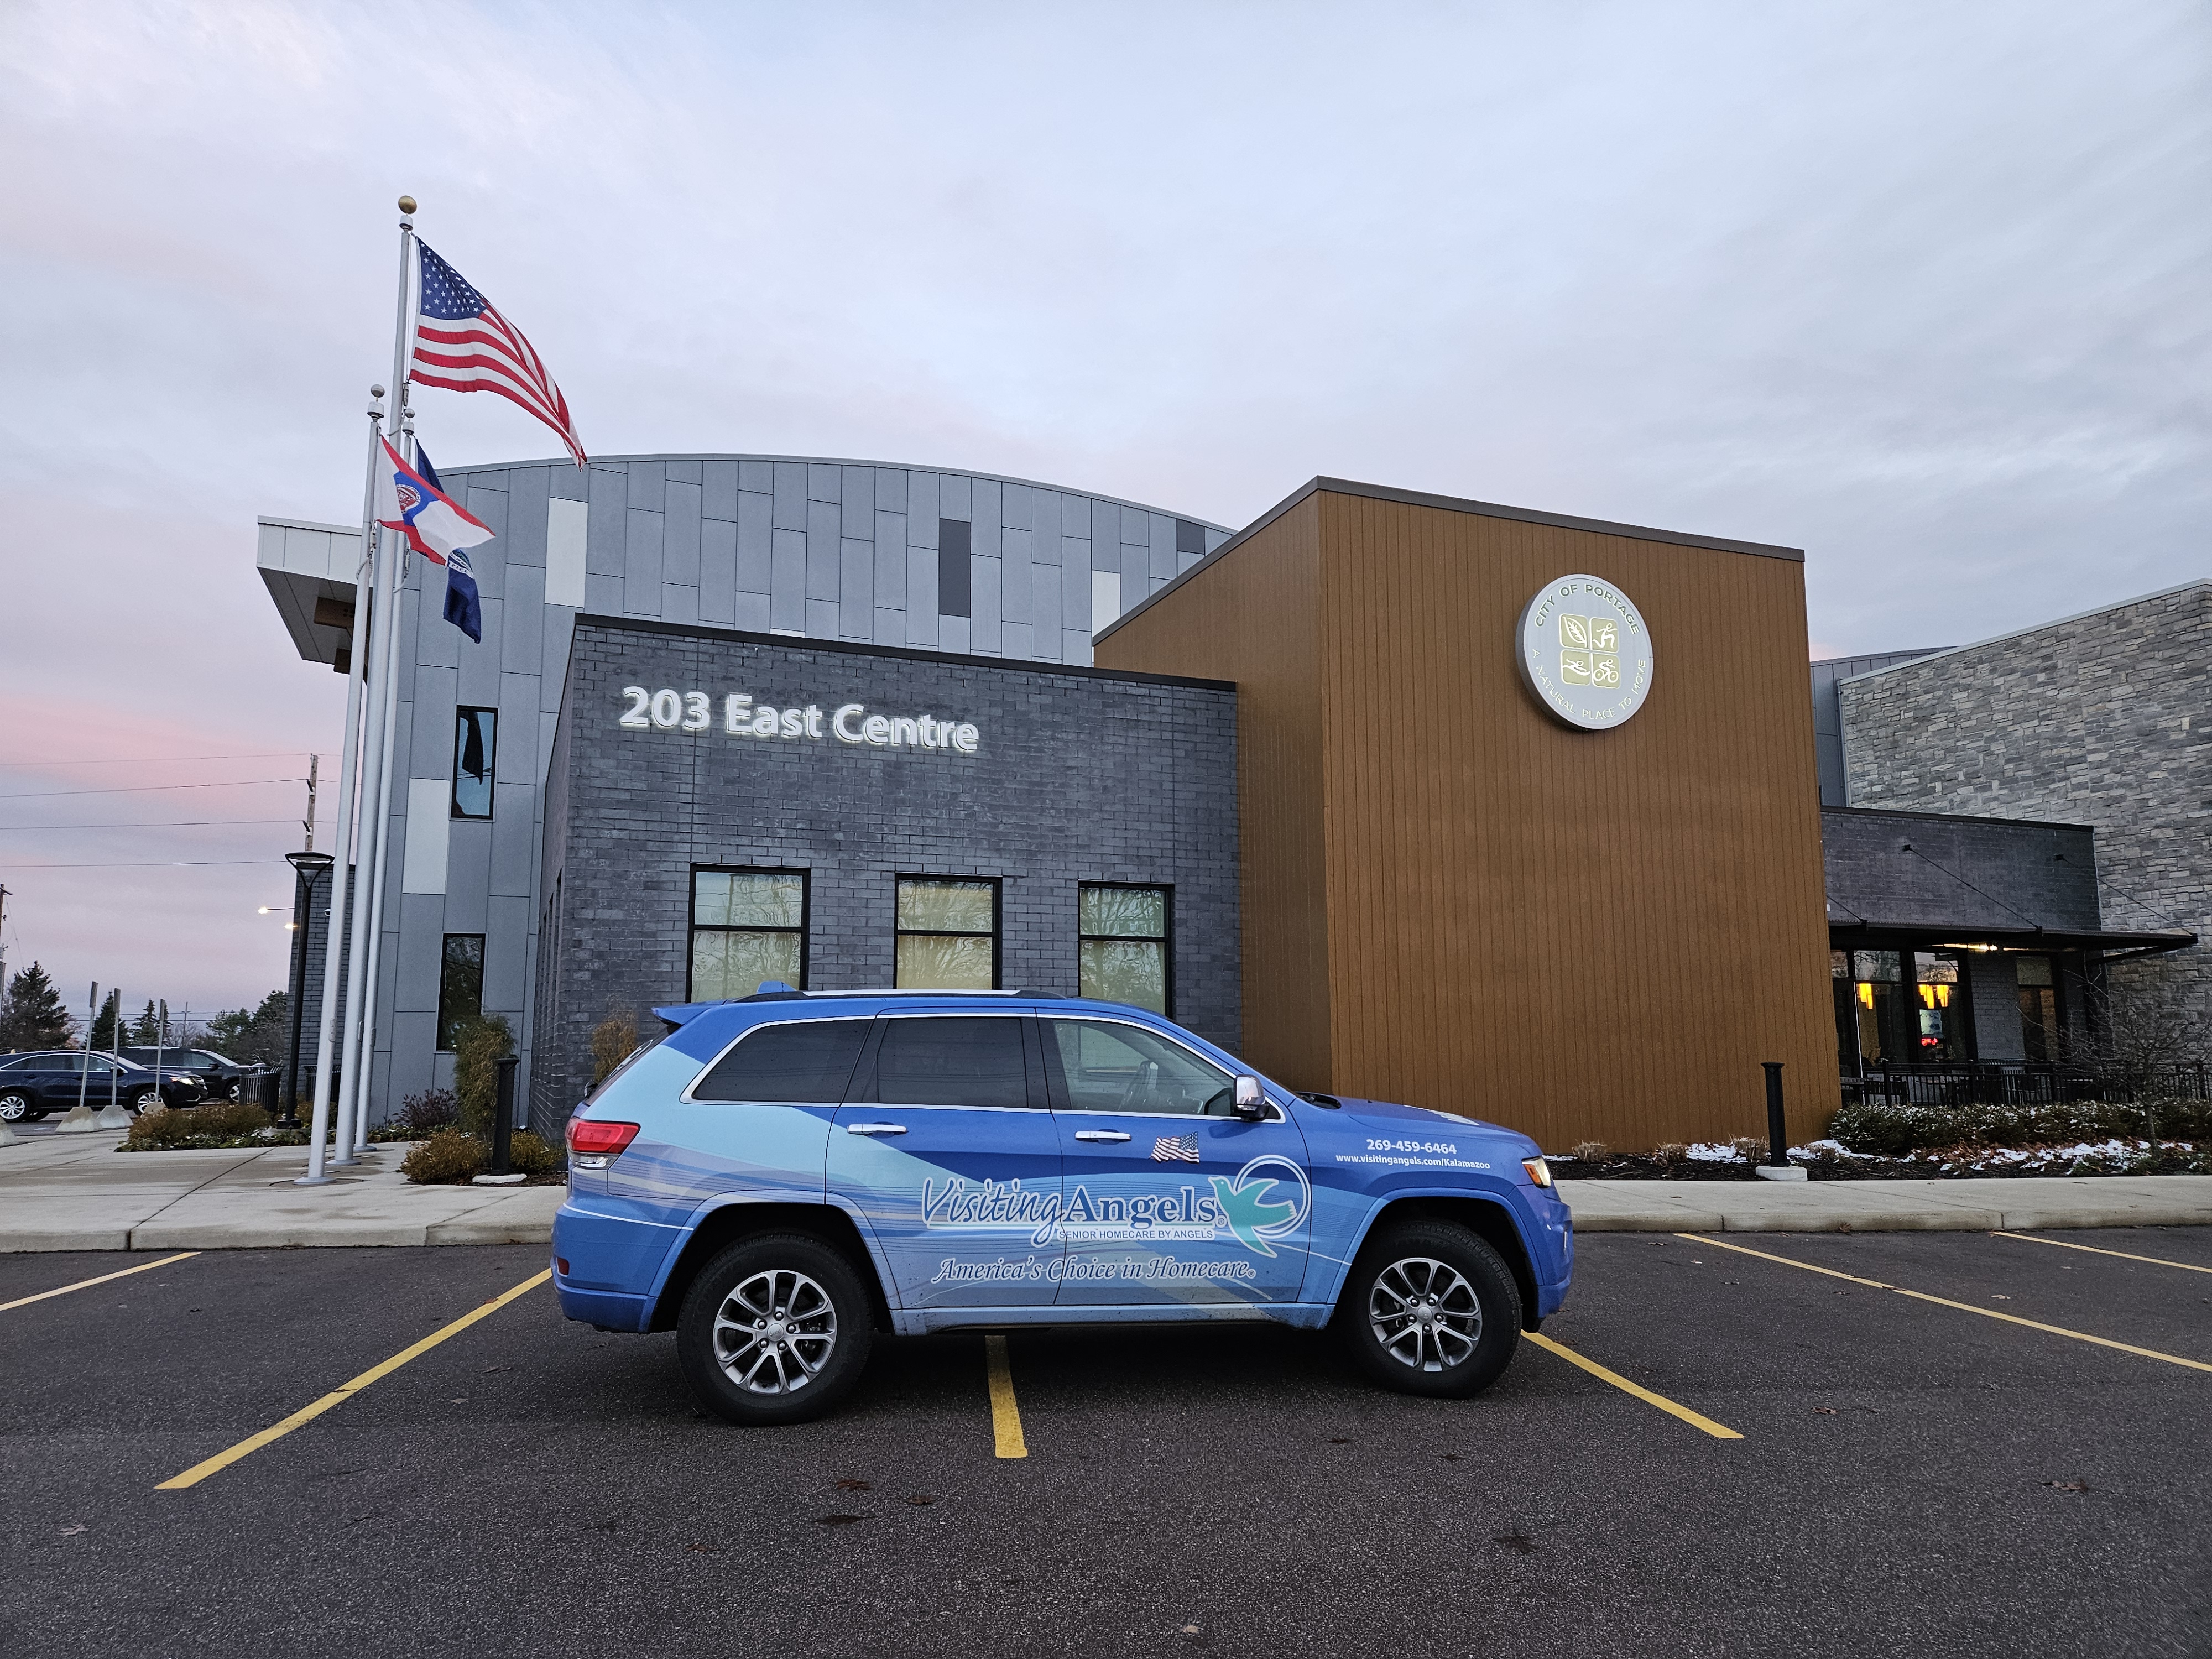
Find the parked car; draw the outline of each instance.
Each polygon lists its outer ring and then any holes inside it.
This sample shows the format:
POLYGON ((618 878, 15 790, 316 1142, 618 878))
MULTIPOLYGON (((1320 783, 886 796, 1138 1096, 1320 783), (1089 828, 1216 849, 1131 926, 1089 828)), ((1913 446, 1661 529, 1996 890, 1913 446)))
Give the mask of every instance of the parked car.
POLYGON ((1170 1020, 1129 1006, 1018 994, 801 993, 769 986, 744 1000, 657 1009, 669 1031, 620 1066, 569 1121, 570 1191, 553 1228, 554 1280, 566 1316, 611 1331, 675 1331, 681 1367, 702 1405, 740 1425, 797 1422, 825 1411, 857 1381, 875 1334, 1036 1325, 1265 1321, 1338 1330, 1370 1379, 1409 1394, 1465 1397, 1487 1386, 1566 1294, 1572 1264, 1571 1218, 1534 1142, 1497 1125, 1401 1104, 1293 1093, 1170 1020))
POLYGON ((258 1064, 243 1064, 217 1052, 204 1048, 164 1048, 158 1051, 152 1047, 126 1047, 121 1051, 124 1057, 144 1066, 155 1064, 158 1052, 162 1069, 191 1073, 200 1079, 208 1099, 246 1100, 253 1093, 252 1080, 271 1068, 258 1064))
POLYGON ((198 1075, 165 1066, 158 1072, 125 1058, 118 1061, 108 1054, 68 1050, 47 1050, 0 1055, 0 1121, 34 1121, 76 1106, 81 1094, 94 1109, 105 1109, 112 1097, 135 1114, 158 1103, 179 1108, 201 1104, 207 1097, 198 1075))

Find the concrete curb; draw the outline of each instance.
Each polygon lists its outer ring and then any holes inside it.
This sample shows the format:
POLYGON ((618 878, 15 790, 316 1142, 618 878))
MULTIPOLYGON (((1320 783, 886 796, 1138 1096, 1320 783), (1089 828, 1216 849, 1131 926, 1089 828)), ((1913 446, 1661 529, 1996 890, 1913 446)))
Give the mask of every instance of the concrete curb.
POLYGON ((2184 1176, 1987 1178, 1911 1181, 1819 1181, 1786 1186, 1744 1182, 1559 1181, 1557 1189, 1569 1204, 1577 1231, 1978 1231, 2212 1224, 2212 1176, 2184 1176))

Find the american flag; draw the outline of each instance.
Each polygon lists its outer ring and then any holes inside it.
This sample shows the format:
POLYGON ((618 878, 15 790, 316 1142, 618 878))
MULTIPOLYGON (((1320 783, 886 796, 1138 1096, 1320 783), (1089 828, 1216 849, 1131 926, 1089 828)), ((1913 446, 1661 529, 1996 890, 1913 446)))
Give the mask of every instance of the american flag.
POLYGON ((587 462, 563 397, 526 338, 427 243, 420 243, 420 303, 411 378, 416 383, 462 392, 489 391, 508 398, 556 431, 580 469, 587 462))
POLYGON ((1152 1156, 1154 1161, 1165 1162, 1176 1161, 1194 1163, 1202 1161, 1198 1138, 1195 1134, 1158 1138, 1155 1141, 1152 1156))

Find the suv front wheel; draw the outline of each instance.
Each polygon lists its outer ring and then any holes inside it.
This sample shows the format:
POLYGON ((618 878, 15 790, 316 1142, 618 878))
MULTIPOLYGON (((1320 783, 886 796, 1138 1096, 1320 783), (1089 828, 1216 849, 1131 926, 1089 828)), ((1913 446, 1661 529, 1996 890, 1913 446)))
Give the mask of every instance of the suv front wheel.
POLYGON ((721 1251, 702 1269, 685 1296, 678 1321, 678 1352, 687 1381, 701 1403, 730 1422, 748 1426, 797 1423, 822 1415, 853 1388, 866 1364, 873 1335, 869 1300, 860 1280, 843 1255, 818 1239, 779 1233, 743 1239, 721 1251))
POLYGON ((1517 1348, 1522 1316, 1521 1297, 1510 1271, 1492 1247, 1469 1229, 1445 1221, 1419 1221, 1388 1227, 1370 1241, 1353 1263, 1334 1320, 1358 1364, 1378 1383, 1395 1391, 1437 1397, 1465 1397, 1480 1391, 1504 1372, 1517 1348))

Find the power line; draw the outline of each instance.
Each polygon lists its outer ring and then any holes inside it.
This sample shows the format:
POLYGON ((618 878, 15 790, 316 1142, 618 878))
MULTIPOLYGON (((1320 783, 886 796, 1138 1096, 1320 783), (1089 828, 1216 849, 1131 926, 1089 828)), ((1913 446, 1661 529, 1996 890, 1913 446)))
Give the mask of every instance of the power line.
POLYGON ((127 830, 185 827, 217 827, 231 825, 262 825, 298 823, 301 821, 289 817, 264 820, 173 821, 141 823, 104 823, 69 825, 40 824, 10 826, 0 825, 0 834, 46 830, 127 830))
POLYGON ((46 870, 101 868, 203 867, 228 866, 264 865, 283 861, 280 854, 264 858, 233 860, 194 860, 130 862, 100 861, 80 863, 31 865, 10 863, 3 866, 10 872, 46 870))
POLYGON ((112 759, 0 761, 0 767, 36 768, 69 766, 158 763, 240 758, 276 758, 309 752, 303 750, 295 751, 257 751, 247 754, 210 756, 133 757, 112 759))
POLYGON ((0 801, 122 793, 143 793, 168 790, 227 787, 248 787, 262 784, 295 784, 306 782, 305 778, 289 777, 276 779, 131 787, 58 792, 40 792, 0 796, 0 801))

